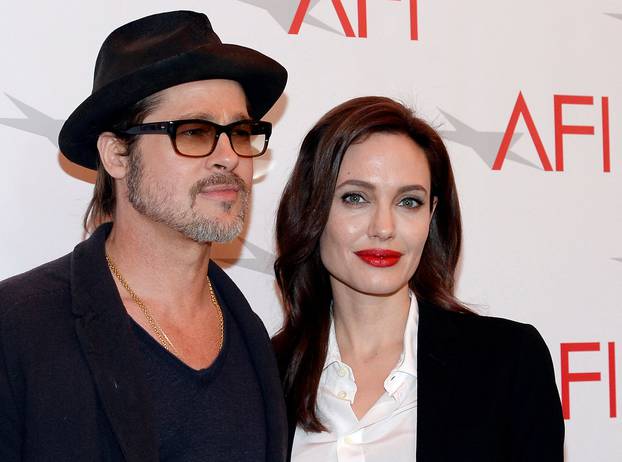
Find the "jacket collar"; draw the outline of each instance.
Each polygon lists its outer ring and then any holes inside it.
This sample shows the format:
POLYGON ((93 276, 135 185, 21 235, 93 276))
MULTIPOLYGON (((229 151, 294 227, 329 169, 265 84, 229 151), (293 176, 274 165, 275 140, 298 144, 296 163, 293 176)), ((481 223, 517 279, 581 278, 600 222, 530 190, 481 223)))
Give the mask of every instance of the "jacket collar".
MULTIPOLYGON (((149 394, 141 364, 140 353, 118 291, 105 259, 105 241, 113 226, 110 222, 99 227, 90 238, 75 247, 71 261, 71 276, 72 310, 76 318, 76 332, 89 366, 105 411, 127 462, 159 461, 152 406, 149 401, 149 394)), ((267 460, 271 462, 285 462, 287 443, 286 410, 276 364, 268 336, 260 319, 252 311, 248 303, 235 284, 215 263, 210 262, 208 274, 216 291, 238 323, 255 369, 264 400, 267 429, 267 460)))
POLYGON ((276 361, 271 345, 270 340, 261 320, 251 309, 247 301, 238 288, 222 269, 210 260, 208 275, 218 295, 225 303, 229 311, 239 325, 258 379, 264 401, 267 440, 266 441, 266 460, 272 462, 281 462, 286 460, 288 438, 287 417, 284 399, 276 361))
POLYGON ((103 407, 126 460, 130 462, 158 461, 157 442, 151 406, 148 401, 149 393, 141 366, 141 361, 137 343, 132 335, 128 318, 112 276, 107 267, 104 244, 113 225, 109 223, 99 227, 90 238, 76 246, 71 257, 71 279, 72 311, 76 317, 75 326, 78 338, 95 383, 103 407))
POLYGON ((417 461, 429 460, 425 457, 433 455, 434 460, 442 461, 446 460, 443 452, 446 445, 449 429, 448 416, 452 415, 452 391, 456 384, 458 378, 453 376, 456 368, 451 366, 454 360, 455 344, 459 331, 456 325, 456 315, 419 299, 418 353, 417 351, 418 384, 417 437, 417 461))

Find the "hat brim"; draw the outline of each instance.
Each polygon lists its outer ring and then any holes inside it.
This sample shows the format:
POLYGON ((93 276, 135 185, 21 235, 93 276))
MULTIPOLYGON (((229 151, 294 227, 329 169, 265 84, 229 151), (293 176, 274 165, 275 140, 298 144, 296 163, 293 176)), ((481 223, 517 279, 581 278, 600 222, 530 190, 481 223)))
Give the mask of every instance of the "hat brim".
POLYGON ((184 83, 200 80, 215 79, 227 79, 239 82, 244 90, 250 107, 250 115, 258 120, 272 107, 284 90, 287 79, 287 72, 279 63, 255 50, 233 44, 220 44, 213 46, 206 46, 160 61, 153 65, 147 66, 120 78, 93 92, 83 103, 78 106, 65 122, 59 134, 59 146, 61 151, 70 161, 90 169, 97 169, 98 153, 96 145, 99 134, 112 128, 110 124, 126 109, 143 99, 162 90, 184 83))

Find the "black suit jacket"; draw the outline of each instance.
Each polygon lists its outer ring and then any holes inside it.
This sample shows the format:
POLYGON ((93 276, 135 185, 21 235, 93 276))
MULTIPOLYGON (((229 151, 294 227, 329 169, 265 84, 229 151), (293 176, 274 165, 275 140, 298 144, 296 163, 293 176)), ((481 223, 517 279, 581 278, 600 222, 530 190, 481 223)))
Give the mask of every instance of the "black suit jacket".
MULTIPOLYGON (((564 423, 550 355, 547 347, 537 330, 532 326, 503 319, 448 312, 419 300, 418 348, 417 352, 418 390, 416 462, 563 462, 564 423)), ((289 412, 290 433, 289 444, 291 449, 295 428, 291 406, 289 412)))
MULTIPOLYGON (((70 254, 33 270, 0 283, 0 460, 4 462, 19 461, 121 461, 144 462, 158 460, 158 450, 152 413, 136 340, 132 333, 128 318, 105 260, 104 244, 111 227, 105 224, 70 254)), ((267 436, 267 461, 284 462, 286 458, 287 438, 286 414, 276 365, 267 334, 261 321, 252 311, 240 291, 221 269, 210 261, 209 277, 243 332, 264 400, 267 436)))

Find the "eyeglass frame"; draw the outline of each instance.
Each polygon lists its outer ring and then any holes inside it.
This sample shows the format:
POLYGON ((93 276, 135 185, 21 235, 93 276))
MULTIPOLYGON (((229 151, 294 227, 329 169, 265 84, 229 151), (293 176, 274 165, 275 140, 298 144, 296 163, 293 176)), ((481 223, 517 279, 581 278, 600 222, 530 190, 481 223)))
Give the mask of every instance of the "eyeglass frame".
POLYGON ((113 133, 129 135, 158 134, 168 134, 176 154, 184 157, 197 158, 201 158, 206 157, 212 154, 216 148, 221 134, 225 133, 229 141, 231 148, 239 157, 248 158, 253 158, 261 156, 266 153, 273 126, 270 122, 247 119, 240 120, 226 125, 221 125, 206 119, 181 119, 177 120, 145 123, 136 125, 121 129, 115 129, 113 133), (181 125, 191 123, 203 123, 214 127, 216 131, 214 138, 214 142, 210 151, 202 155, 193 155, 185 154, 179 151, 176 140, 177 132, 177 128, 181 125), (242 124, 249 124, 256 127, 261 127, 265 132, 260 134, 264 135, 265 139, 263 148, 259 154, 251 155, 247 155, 239 154, 234 147, 231 137, 232 128, 242 124))

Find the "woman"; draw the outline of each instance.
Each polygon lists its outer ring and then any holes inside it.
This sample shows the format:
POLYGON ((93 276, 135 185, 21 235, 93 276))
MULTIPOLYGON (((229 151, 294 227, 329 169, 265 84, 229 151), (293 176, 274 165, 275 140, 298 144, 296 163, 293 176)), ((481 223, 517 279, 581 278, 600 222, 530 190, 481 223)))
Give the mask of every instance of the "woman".
POLYGON ((364 461, 369 462, 436 461, 563 461, 563 421, 550 355, 539 333, 531 326, 497 318, 476 316, 453 296, 454 277, 461 246, 461 228, 459 204, 448 154, 437 132, 401 104, 384 97, 362 97, 341 104, 322 117, 304 139, 298 159, 282 197, 277 218, 278 257, 274 267, 286 310, 284 327, 273 340, 280 362, 290 421, 290 445, 293 462, 364 461))

